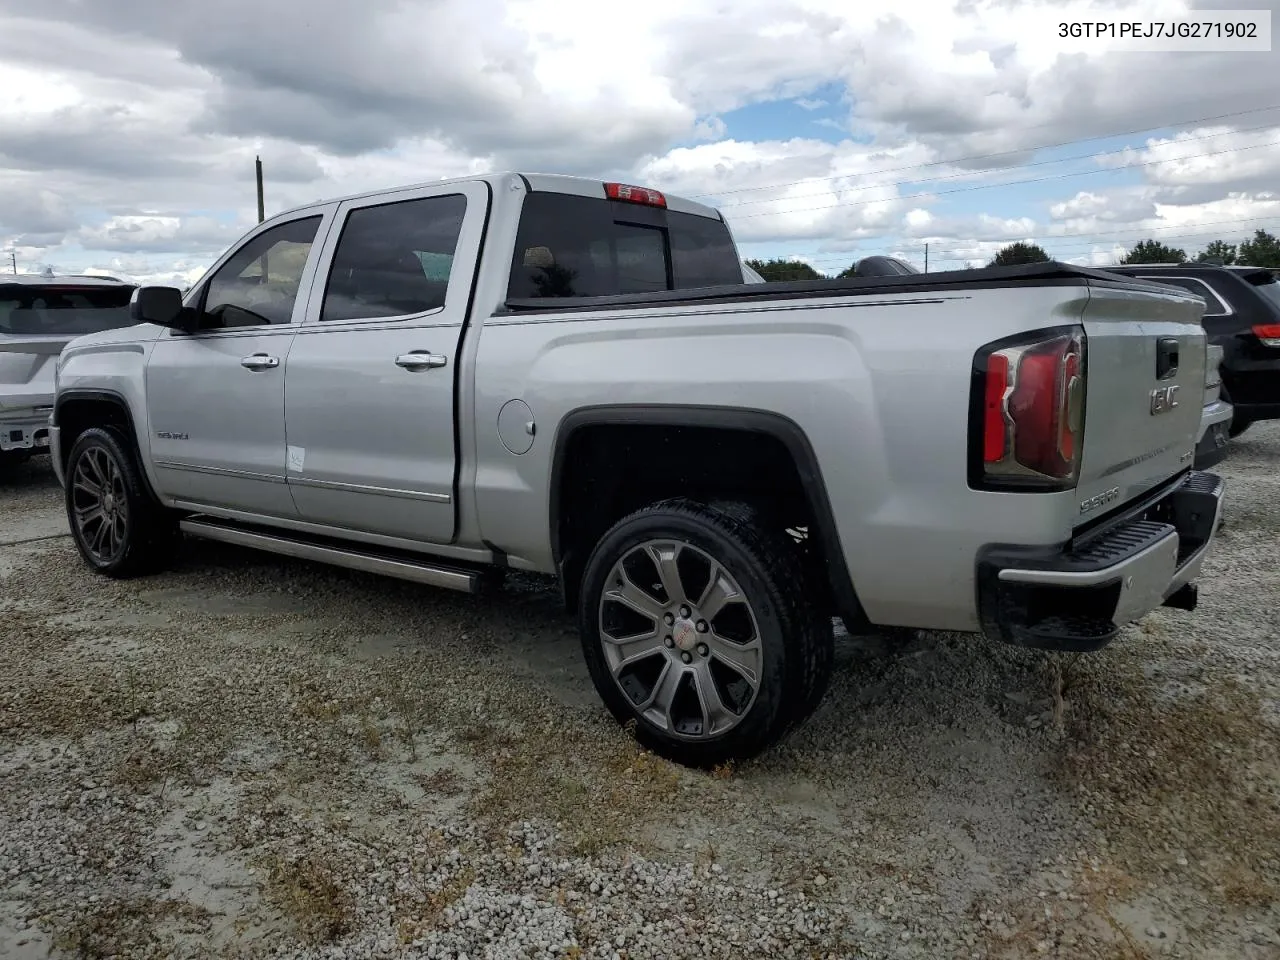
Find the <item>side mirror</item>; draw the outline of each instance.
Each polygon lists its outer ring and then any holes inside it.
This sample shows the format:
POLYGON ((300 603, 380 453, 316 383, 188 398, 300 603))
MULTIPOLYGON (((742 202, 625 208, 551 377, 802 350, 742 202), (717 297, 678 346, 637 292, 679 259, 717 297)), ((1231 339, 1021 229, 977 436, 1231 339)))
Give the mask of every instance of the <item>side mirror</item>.
POLYGON ((181 291, 174 287, 160 286, 141 286, 133 291, 130 302, 130 317, 133 323, 150 323, 170 328, 185 329, 182 321, 184 313, 181 291))

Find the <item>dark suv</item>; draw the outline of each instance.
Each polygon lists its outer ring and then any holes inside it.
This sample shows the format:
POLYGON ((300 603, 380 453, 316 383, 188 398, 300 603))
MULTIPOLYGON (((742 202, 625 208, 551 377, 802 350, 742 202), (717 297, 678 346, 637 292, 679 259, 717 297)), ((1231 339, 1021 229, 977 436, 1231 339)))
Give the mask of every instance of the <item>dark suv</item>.
POLYGON ((1106 268, 1111 272, 1175 285, 1200 295, 1208 305, 1202 321, 1209 341, 1222 346, 1224 354, 1221 366, 1222 396, 1235 407, 1229 435, 1234 437, 1259 420, 1280 419, 1280 283, 1268 268, 1193 263, 1132 265, 1106 268))

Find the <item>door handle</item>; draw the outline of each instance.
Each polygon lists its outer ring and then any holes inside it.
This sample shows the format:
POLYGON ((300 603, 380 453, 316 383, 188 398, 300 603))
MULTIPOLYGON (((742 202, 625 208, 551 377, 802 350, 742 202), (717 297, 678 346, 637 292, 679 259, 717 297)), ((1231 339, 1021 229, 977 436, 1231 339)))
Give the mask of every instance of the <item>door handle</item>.
POLYGON ((243 367, 253 370, 262 370, 275 368, 279 366, 279 358, 262 353, 258 353, 247 357, 242 358, 240 362, 243 367))
POLYGON ((445 356, 423 351, 412 351, 397 356, 395 362, 398 366, 410 370, 419 370, 445 366, 448 360, 445 356))

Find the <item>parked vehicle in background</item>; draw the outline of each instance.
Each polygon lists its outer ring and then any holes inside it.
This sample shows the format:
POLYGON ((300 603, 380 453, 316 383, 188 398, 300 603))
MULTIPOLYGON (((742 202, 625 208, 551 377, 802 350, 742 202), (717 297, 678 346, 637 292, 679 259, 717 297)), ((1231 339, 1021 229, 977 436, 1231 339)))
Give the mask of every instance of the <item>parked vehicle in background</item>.
POLYGON ((47 449, 49 442, 49 420, 54 400, 56 359, 65 345, 78 336, 132 325, 128 307, 134 285, 115 280, 81 276, 67 277, 17 275, 0 277, 0 467, 22 461, 47 449))
POLYGON ((1203 324, 1210 342, 1223 348, 1221 397, 1233 407, 1233 419, 1228 433, 1234 438, 1256 421, 1280 419, 1280 284, 1272 270, 1266 268, 1192 263, 1186 264, 1131 265, 1106 268, 1120 275, 1173 285, 1192 292, 1207 301, 1203 324))
POLYGON ((1215 475, 1191 470, 1201 405, 1169 401, 1204 391, 1203 302, 1183 292, 1058 263, 865 279, 746 284, 736 243, 717 210, 644 188, 568 177, 498 174, 347 197, 286 212, 256 227, 183 296, 175 288, 143 287, 134 294, 135 327, 80 338, 61 356, 52 441, 73 538, 86 564, 107 576, 128 577, 165 565, 182 533, 475 593, 508 568, 554 574, 578 620, 585 662, 603 702, 647 744, 677 761, 707 765, 759 753, 809 716, 822 699, 833 668, 833 616, 857 630, 877 625, 985 632, 1010 644, 1095 651, 1156 606, 1195 607, 1195 580, 1217 528, 1224 485, 1215 475))
POLYGON ((1217 464, 1227 455, 1230 436, 1230 429, 1234 414, 1233 408, 1221 395, 1221 365, 1223 350, 1222 345, 1210 343, 1207 348, 1205 372, 1205 387, 1200 431, 1195 453, 1194 462, 1196 469, 1207 469, 1217 464))

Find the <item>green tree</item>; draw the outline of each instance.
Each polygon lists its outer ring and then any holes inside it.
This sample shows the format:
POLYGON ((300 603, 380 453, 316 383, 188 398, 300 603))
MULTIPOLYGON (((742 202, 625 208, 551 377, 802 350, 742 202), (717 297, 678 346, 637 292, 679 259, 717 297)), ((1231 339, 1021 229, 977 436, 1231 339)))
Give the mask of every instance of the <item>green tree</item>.
POLYGON ((748 264, 768 282, 811 280, 822 279, 823 275, 819 273, 810 265, 802 261, 775 258, 767 261, 755 260, 746 260, 748 264))
POLYGON ((1237 245, 1220 240, 1216 240, 1209 243, 1206 247, 1196 258, 1196 262, 1216 262, 1226 266, 1233 265, 1237 258, 1237 245))
POLYGON ((1264 230, 1255 230, 1254 238, 1243 241, 1239 246, 1237 262, 1242 265, 1256 266, 1271 268, 1280 268, 1280 241, 1275 236, 1264 230))
POLYGON ((989 266, 1002 266, 1046 262, 1051 259, 1041 246, 1036 244, 1019 241, 1006 246, 1000 250, 990 262, 989 266))
POLYGON ((1184 250, 1168 246, 1156 240, 1146 239, 1138 242, 1120 262, 1124 264, 1185 263, 1187 258, 1184 250))

